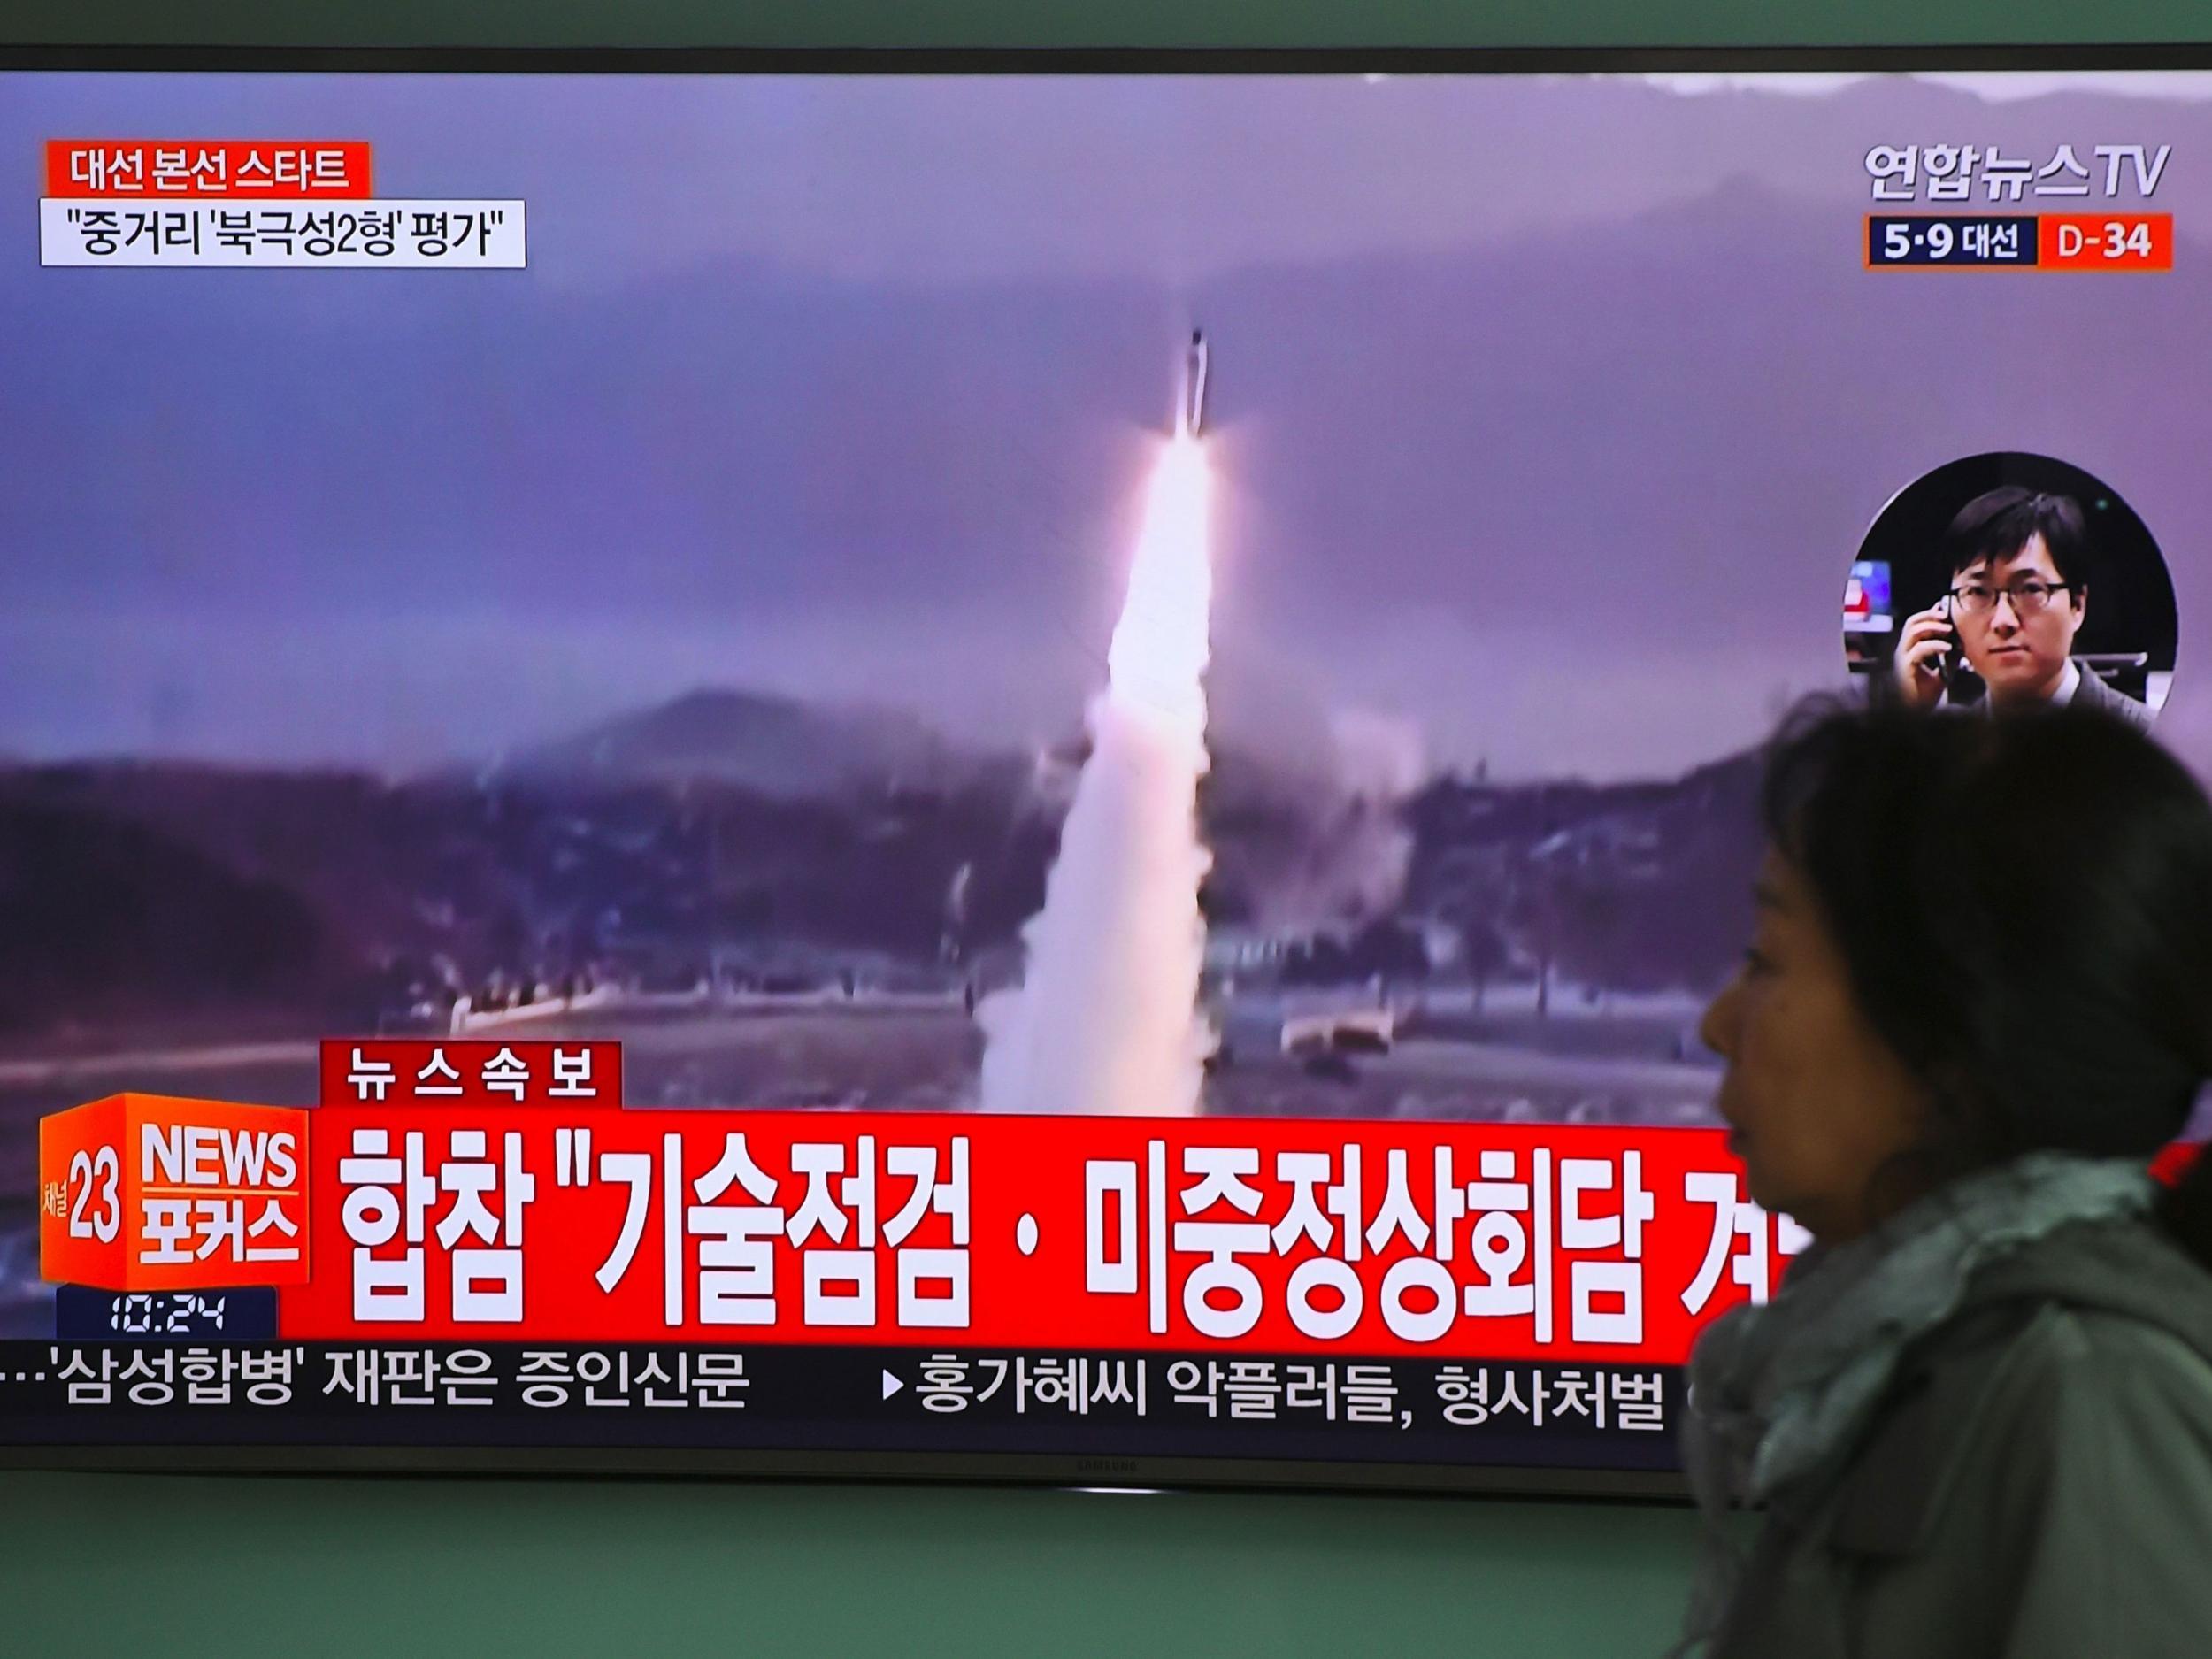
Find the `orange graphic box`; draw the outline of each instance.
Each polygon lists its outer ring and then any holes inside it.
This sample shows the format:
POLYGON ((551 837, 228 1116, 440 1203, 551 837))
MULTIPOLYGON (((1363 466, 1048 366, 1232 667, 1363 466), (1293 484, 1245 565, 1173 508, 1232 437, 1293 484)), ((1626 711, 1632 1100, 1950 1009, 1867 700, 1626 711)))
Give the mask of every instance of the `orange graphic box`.
POLYGON ((305 1110, 124 1093, 47 1117, 40 1124, 38 1174, 42 1276, 47 1280, 122 1291, 304 1284, 309 1271, 305 1110))

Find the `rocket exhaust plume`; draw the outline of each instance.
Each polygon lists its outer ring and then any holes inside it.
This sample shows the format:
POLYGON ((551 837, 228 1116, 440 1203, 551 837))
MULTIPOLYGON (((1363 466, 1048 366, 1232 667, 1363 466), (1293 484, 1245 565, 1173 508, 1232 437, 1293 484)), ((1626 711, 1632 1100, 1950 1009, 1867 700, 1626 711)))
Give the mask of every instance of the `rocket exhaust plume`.
POLYGON ((1211 861, 1197 833, 1196 790, 1208 764, 1203 675, 1207 664, 1211 582, 1208 552, 1209 473, 1187 387, 1177 429, 1151 480, 1142 529, 1109 655, 1109 684, 1087 710, 1091 748, 1064 824, 1042 908, 1025 927, 1025 972, 1022 985, 988 998, 978 1012, 986 1034, 980 1100, 985 1110, 1171 1115, 1195 1112, 1212 1035, 1195 1008, 1205 936, 1197 893, 1211 861))

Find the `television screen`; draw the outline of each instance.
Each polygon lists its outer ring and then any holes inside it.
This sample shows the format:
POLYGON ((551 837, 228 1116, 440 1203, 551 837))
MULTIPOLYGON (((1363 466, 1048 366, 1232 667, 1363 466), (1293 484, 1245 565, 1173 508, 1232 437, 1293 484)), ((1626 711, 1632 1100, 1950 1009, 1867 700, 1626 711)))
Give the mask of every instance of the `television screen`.
POLYGON ((1889 564, 1885 559, 1855 561, 1847 584, 1844 608, 1844 626, 1846 633, 1888 633, 1895 628, 1895 618, 1891 610, 1891 582, 1889 564))
POLYGON ((1761 741, 1806 693, 1975 705, 2000 671, 2041 695, 2095 676, 2195 763, 2212 757, 2212 698, 2176 676, 2212 506, 2201 412, 2212 68, 1755 67, 1721 54, 1694 73, 1677 60, 1265 67, 842 63, 349 61, 235 70, 20 58, 0 73, 0 139, 19 198, 0 228, 0 1432, 12 1461, 640 1468, 992 1475, 1129 1486, 1191 1480, 1667 1490, 1684 1356, 1705 1321, 1773 1287, 1805 1235, 1749 1202, 1716 1121, 1701 1018, 1748 933, 1761 741), (2034 497, 2080 525, 2055 601, 1957 555, 1992 512, 2034 497), (2037 653, 1984 649, 2032 608, 2037 653))

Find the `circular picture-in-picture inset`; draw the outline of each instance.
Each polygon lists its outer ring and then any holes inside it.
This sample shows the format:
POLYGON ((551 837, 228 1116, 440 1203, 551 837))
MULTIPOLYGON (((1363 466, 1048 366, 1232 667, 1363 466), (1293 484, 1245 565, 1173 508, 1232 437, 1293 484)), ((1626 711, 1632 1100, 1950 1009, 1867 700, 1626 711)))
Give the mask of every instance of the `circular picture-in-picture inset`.
POLYGON ((1846 663, 1878 698, 1917 707, 2023 707, 2080 700, 2146 726, 2165 701, 2176 662, 2178 619, 2168 565, 2151 532, 2119 495, 2091 473, 2056 458, 2001 451, 1955 460, 1920 477, 1885 506, 1865 537, 1846 581, 1843 621, 1846 663))

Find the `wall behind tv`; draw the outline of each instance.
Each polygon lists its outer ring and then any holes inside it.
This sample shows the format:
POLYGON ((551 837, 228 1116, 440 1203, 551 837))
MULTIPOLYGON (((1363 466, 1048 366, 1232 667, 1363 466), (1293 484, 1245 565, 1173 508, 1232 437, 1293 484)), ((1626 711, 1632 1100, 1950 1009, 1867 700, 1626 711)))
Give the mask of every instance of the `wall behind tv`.
POLYGON ((2109 0, 2093 10, 2039 0, 818 0, 810 4, 742 4, 742 0, 11 0, 0 12, 0 38, 19 42, 345 44, 961 46, 1181 45, 1547 46, 1850 45, 2188 41, 2204 39, 2208 23, 2196 0, 2109 0))
MULTIPOLYGON (((1695 1536, 1693 1517, 1672 1507, 1249 1494, 1127 1495, 1016 1490, 621 1481, 166 1478, 10 1473, 0 1478, 0 1648, 25 1654, 770 1653, 1627 1655, 1659 1651, 1676 1616, 1695 1536)), ((14 43, 383 45, 1926 45, 1984 42, 2172 42, 2208 38, 2200 0, 2109 0, 2094 12, 2040 0, 1517 0, 1486 5, 1427 0, 1118 0, 1079 7, 1043 0, 821 0, 803 7, 662 0, 12 0, 0 12, 0 39, 14 43)))

